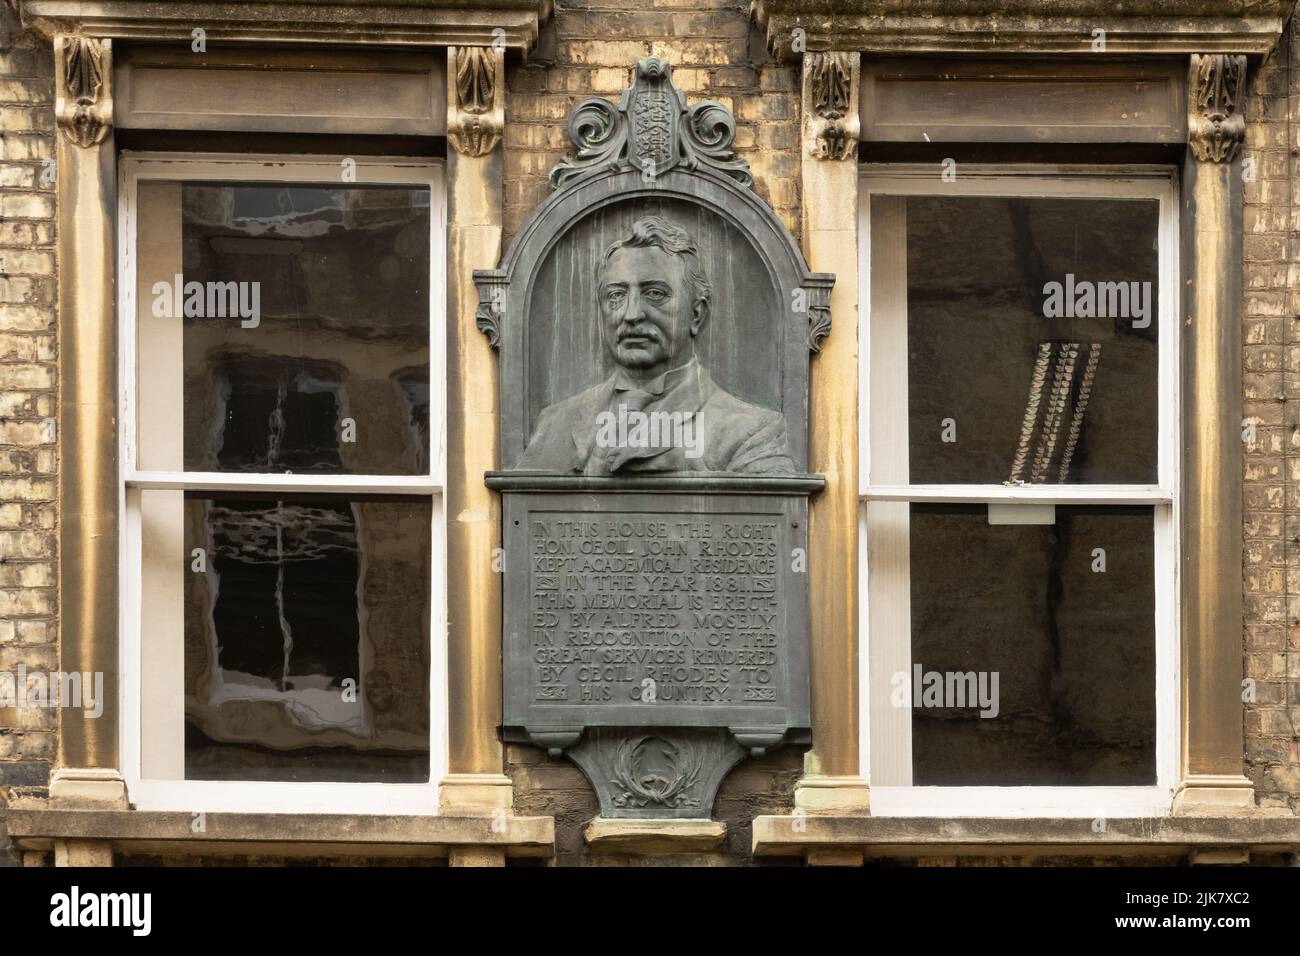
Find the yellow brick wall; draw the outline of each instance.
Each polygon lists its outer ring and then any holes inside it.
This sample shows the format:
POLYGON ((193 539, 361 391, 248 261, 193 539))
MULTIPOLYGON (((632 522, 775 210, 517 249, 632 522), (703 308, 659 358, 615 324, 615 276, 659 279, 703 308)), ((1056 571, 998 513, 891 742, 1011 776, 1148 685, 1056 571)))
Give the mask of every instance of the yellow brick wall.
MULTIPOLYGON (((56 380, 54 202, 52 166, 44 161, 53 158, 53 64, 49 47, 21 29, 11 8, 0 2, 0 671, 14 672, 21 663, 31 670, 56 670, 56 438, 56 380)), ((48 709, 0 710, 0 793, 9 788, 45 787, 54 750, 55 714, 48 709)), ((0 865, 14 861, 4 838, 3 810, 0 802, 0 865)))
POLYGON ((1300 38, 1293 26, 1272 55, 1252 76, 1246 108, 1247 134, 1244 182, 1244 415, 1255 424, 1254 440, 1246 445, 1244 480, 1244 675, 1254 681, 1255 701, 1245 703, 1246 773, 1254 783, 1259 804, 1300 810, 1300 430, 1300 240, 1300 108, 1300 38))

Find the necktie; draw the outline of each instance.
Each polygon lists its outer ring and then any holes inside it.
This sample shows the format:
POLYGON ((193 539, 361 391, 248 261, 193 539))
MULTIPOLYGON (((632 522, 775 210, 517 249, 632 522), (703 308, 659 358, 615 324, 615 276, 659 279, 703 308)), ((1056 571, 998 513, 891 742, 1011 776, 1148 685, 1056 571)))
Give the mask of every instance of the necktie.
MULTIPOLYGON (((657 450, 621 445, 616 442, 604 446, 594 443, 589 458, 586 474, 593 476, 610 476, 632 458, 657 453, 657 450)), ((649 392, 633 388, 615 391, 610 410, 616 423, 627 422, 630 430, 637 414, 658 397, 649 392)))

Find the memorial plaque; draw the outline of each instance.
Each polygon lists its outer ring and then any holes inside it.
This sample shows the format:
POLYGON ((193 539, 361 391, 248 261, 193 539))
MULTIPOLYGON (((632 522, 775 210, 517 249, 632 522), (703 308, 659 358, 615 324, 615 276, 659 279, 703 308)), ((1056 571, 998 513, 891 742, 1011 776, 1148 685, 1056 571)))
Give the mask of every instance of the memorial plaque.
POLYGON ((591 98, 575 107, 568 126, 579 153, 551 172, 555 195, 539 206, 496 270, 475 272, 480 294, 478 325, 501 352, 501 471, 487 475, 488 485, 502 493, 504 540, 504 734, 572 758, 594 783, 605 816, 706 817, 723 776, 741 759, 787 743, 807 742, 809 727, 807 501, 824 483, 807 472, 808 361, 829 329, 831 276, 809 272, 790 233, 752 190, 748 167, 730 153, 735 121, 718 102, 688 105, 663 60, 638 62, 634 81, 617 105, 591 98))
POLYGON ((782 742, 790 716, 797 725, 807 722, 807 602, 799 556, 806 553, 806 498, 794 495, 700 495, 603 492, 581 496, 539 493, 511 495, 505 504, 507 592, 505 599, 506 723, 536 735, 578 734, 585 726, 709 726, 730 728, 757 749, 782 742))

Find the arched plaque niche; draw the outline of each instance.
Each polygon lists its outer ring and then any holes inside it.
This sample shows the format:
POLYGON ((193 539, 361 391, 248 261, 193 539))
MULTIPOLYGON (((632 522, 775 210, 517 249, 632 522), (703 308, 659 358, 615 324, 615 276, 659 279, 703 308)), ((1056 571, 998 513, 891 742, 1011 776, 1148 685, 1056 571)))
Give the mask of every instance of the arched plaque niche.
POLYGON ((642 59, 618 105, 592 98, 574 108, 568 128, 579 153, 552 170, 553 195, 537 207, 496 270, 478 271, 478 326, 500 352, 501 469, 485 479, 504 496, 504 731, 507 739, 527 741, 573 758, 593 782, 605 817, 708 817, 721 778, 743 757, 809 738, 807 509, 823 479, 808 473, 809 359, 830 329, 829 296, 834 277, 809 271, 791 234, 752 189, 748 167, 730 152, 735 121, 716 101, 687 106, 666 62, 642 59))

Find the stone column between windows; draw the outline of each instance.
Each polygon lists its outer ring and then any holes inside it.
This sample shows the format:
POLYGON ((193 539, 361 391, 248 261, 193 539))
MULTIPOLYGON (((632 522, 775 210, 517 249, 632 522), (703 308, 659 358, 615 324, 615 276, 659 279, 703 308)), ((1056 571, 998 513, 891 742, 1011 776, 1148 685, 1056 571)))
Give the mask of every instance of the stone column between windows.
MULTIPOLYGON (((511 780, 504 773, 504 749, 497 730, 501 717, 501 523, 499 498, 484 485, 484 474, 499 464, 498 372, 489 342, 475 327, 479 302, 472 271, 495 266, 502 252, 503 158, 500 144, 503 131, 505 92, 504 50, 492 47, 448 47, 448 157, 447 474, 446 478, 449 741, 449 773, 440 783, 441 812, 460 814, 510 812, 513 803, 511 780)), ((484 865, 483 850, 478 850, 452 863, 484 865)))
MULTIPOLYGON (((119 765, 118 716, 118 508, 114 234, 116 191, 115 148, 112 121, 112 41, 81 36, 54 36, 58 231, 59 347, 59 633, 60 667, 64 672, 104 673, 103 713, 93 720, 80 708, 61 707, 58 712, 58 759, 50 781, 50 803, 57 807, 93 806, 125 808, 128 802, 119 765)), ((90 857, 105 863, 112 855, 90 846, 90 857)), ((69 847, 62 857, 77 858, 87 846, 69 847)))
POLYGON ((811 500, 808 571, 810 576, 812 744, 795 795, 796 810, 808 813, 866 813, 870 796, 859 766, 858 607, 858 301, 857 222, 860 53, 855 52, 807 52, 802 61, 802 243, 810 269, 836 275, 830 306, 834 327, 811 364, 810 471, 826 476, 826 489, 811 500))
POLYGON ((1242 657, 1242 351, 1241 328, 1243 215, 1241 174, 1237 160, 1246 133, 1242 110, 1247 66, 1245 56, 1215 54, 1190 57, 1188 91, 1188 146, 1182 176, 1183 237, 1182 416, 1183 452, 1181 542, 1182 750, 1181 777, 1172 808, 1177 815, 1210 815, 1253 810, 1253 785, 1243 774, 1242 657))

